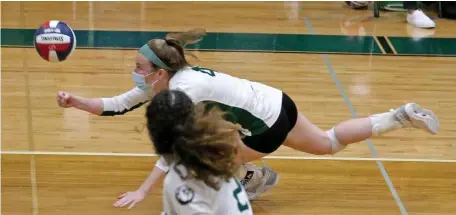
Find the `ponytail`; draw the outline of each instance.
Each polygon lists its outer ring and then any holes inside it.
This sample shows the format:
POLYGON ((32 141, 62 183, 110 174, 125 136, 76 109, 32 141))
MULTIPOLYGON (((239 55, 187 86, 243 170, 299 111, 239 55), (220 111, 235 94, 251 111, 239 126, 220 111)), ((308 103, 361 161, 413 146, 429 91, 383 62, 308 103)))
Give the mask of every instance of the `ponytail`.
MULTIPOLYGON (((170 74, 172 76, 178 71, 185 67, 190 65, 185 57, 184 49, 186 45, 195 43, 201 40, 206 34, 205 29, 193 29, 187 32, 179 33, 170 33, 166 36, 166 40, 156 39, 149 40, 147 45, 150 49, 152 51, 153 55, 157 57, 159 62, 151 61, 152 65, 155 69, 162 68, 167 70, 170 74)), ((197 59, 196 55, 190 54, 192 56, 197 59)))
POLYGON ((172 48, 176 49, 179 54, 181 58, 185 59, 185 55, 183 46, 181 46, 179 41, 174 39, 167 39, 165 40, 166 44, 167 45, 171 48, 172 48))
POLYGON ((188 45, 196 43, 200 41, 205 35, 206 37, 206 32, 204 29, 200 28, 194 28, 196 29, 192 29, 186 32, 172 33, 168 33, 165 38, 168 40, 170 39, 178 41, 181 46, 185 48, 188 45))
POLYGON ((185 47, 188 45, 194 44, 202 40, 205 35, 207 34, 205 30, 201 28, 196 28, 190 30, 186 32, 172 33, 168 33, 165 38, 166 38, 166 41, 170 40, 177 41, 182 50, 182 56, 188 55, 194 58, 194 59, 198 59, 197 56, 192 53, 185 51, 185 47))

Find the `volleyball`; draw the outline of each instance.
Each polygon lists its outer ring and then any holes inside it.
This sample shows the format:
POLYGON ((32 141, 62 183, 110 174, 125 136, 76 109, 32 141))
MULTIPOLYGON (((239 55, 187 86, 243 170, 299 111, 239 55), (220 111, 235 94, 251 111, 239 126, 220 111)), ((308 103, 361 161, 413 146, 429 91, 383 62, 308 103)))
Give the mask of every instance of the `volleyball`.
POLYGON ((50 20, 43 23, 35 32, 34 45, 39 55, 45 60, 49 62, 60 62, 66 60, 73 52, 76 46, 76 38, 74 32, 70 26, 65 23, 61 21, 54 20, 50 20))

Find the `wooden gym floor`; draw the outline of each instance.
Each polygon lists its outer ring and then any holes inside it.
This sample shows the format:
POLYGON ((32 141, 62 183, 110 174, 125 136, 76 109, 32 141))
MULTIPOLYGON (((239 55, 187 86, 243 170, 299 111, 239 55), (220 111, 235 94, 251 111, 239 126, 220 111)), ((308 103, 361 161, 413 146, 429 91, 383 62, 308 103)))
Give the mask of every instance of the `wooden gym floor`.
MULTIPOLYGON (((296 101, 300 111, 318 126, 328 129, 342 120, 386 111, 412 101, 434 110, 441 119, 441 132, 434 136, 415 130, 400 130, 379 138, 351 145, 344 151, 334 156, 315 156, 294 151, 283 147, 266 159, 267 163, 282 175, 277 187, 252 203, 256 214, 347 214, 354 215, 377 214, 453 214, 456 209, 456 145, 455 130, 456 116, 451 114, 456 104, 456 76, 454 70, 456 59, 445 55, 444 47, 428 47, 424 53, 439 52, 440 56, 400 56, 401 51, 422 46, 421 40, 411 40, 416 46, 400 47, 392 37, 411 37, 413 30, 405 22, 404 13, 386 13, 377 19, 368 19, 372 11, 355 11, 347 8, 343 2, 259 3, 220 3, 100 2, 2 2, 2 32, 34 30, 47 19, 63 20, 76 30, 147 31, 182 31, 197 27, 206 28, 208 32, 243 33, 311 35, 313 39, 331 42, 321 35, 334 35, 330 38, 350 41, 360 34, 361 26, 367 36, 391 37, 392 46, 396 53, 390 54, 384 50, 379 54, 325 54, 333 49, 301 53, 257 52, 196 51, 197 63, 244 78, 265 83, 284 90, 296 101), (341 28, 351 18, 359 21, 341 28)), ((24 37, 24 45, 6 42, 19 38, 7 38, 2 38, 1 76, 2 96, 1 212, 6 215, 41 214, 46 215, 75 214, 158 214, 162 208, 160 187, 131 211, 111 207, 118 194, 137 188, 152 168, 156 159, 145 131, 136 131, 144 121, 144 108, 118 117, 98 117, 73 109, 59 109, 55 101, 56 91, 62 90, 86 97, 106 97, 120 94, 133 86, 130 76, 136 51, 131 49, 103 49, 95 47, 77 50, 65 63, 53 64, 43 61, 30 46, 31 37, 24 37)), ((454 21, 438 19, 436 30, 430 30, 432 39, 455 37, 454 21)), ((373 44, 385 49, 378 37, 373 44)), ((96 38, 103 41, 111 38, 96 38)))

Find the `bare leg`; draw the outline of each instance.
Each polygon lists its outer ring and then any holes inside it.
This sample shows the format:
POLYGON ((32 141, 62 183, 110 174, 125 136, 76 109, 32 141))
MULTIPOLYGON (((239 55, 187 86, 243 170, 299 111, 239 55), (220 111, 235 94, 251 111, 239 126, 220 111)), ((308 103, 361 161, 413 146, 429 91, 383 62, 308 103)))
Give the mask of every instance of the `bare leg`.
POLYGON ((239 139, 239 143, 238 146, 239 146, 237 155, 235 158, 235 162, 238 164, 244 164, 251 161, 257 160, 266 156, 267 154, 256 151, 252 149, 245 145, 241 139, 239 139))
MULTIPOLYGON (((298 119, 296 125, 288 135, 284 145, 288 146, 297 150, 317 155, 332 154, 336 153, 344 149, 346 145, 364 140, 372 136, 377 136, 406 126, 410 126, 423 129, 431 133, 436 133, 438 129, 438 119, 431 111, 422 109, 417 104, 408 104, 391 112, 373 115, 369 117, 348 120, 338 124, 332 129, 328 131, 324 131, 313 124, 302 114, 298 114, 298 119)), ((250 200, 254 200, 259 195, 274 187, 278 181, 278 174, 268 167, 259 167, 247 162, 267 156, 244 145, 242 141, 239 141, 239 153, 236 162, 241 163, 245 163, 239 170, 236 177, 242 182, 246 190, 250 200)))
POLYGON ((432 111, 423 109, 415 103, 410 103, 390 112, 382 113, 363 118, 347 120, 337 125, 332 129, 328 131, 324 131, 313 124, 303 115, 299 113, 297 122, 295 126, 288 136, 284 144, 285 145, 297 150, 317 155, 332 154, 336 153, 342 150, 349 144, 359 142, 373 136, 378 136, 391 131, 404 127, 413 127, 422 129, 436 135, 439 125, 438 119, 432 111))

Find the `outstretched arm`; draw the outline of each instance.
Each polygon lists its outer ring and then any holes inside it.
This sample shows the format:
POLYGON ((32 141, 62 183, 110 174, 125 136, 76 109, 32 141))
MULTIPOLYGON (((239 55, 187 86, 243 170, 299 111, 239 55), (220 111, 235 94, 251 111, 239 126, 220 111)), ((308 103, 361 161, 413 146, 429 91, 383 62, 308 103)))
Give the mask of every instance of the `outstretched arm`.
POLYGON ((154 186, 159 180, 163 179, 169 170, 169 167, 163 158, 162 156, 156 163, 151 173, 150 173, 148 177, 138 189, 139 190, 147 194, 147 193, 151 191, 154 186))
POLYGON ((159 180, 163 180, 164 176, 168 173, 169 167, 165 161, 162 156, 157 162, 155 166, 152 171, 147 178, 136 191, 130 192, 125 193, 117 197, 120 199, 113 204, 114 207, 123 207, 129 205, 128 209, 132 208, 138 203, 142 201, 148 193, 152 191, 159 180))
POLYGON ((109 98, 85 98, 80 96, 72 95, 71 93, 59 91, 57 95, 57 102, 59 106, 65 108, 72 107, 95 114, 95 115, 106 116, 122 115, 137 108, 141 106, 149 100, 151 96, 145 92, 136 87, 129 91, 119 95, 109 98))

